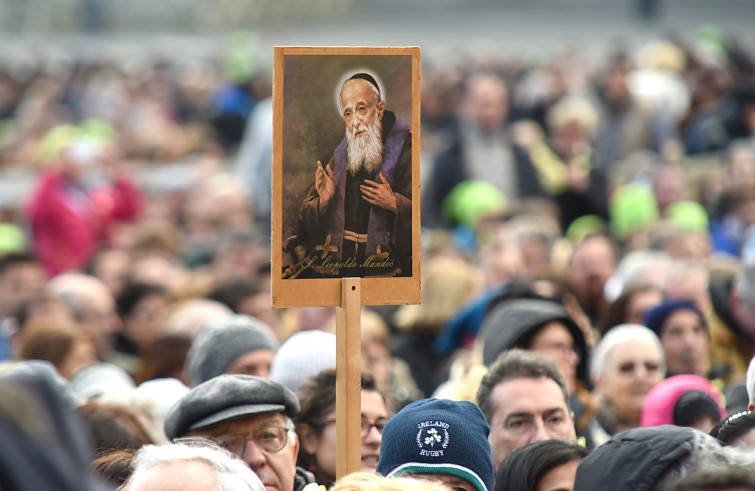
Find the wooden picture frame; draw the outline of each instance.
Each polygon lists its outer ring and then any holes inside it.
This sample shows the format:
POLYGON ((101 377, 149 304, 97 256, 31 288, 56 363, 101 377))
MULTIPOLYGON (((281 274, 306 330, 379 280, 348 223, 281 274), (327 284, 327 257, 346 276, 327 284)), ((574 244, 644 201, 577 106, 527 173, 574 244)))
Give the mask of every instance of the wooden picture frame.
POLYGON ((416 47, 275 47, 273 99, 274 115, 272 202, 272 291, 274 307, 341 305, 341 278, 361 277, 361 305, 376 305, 420 303, 420 49, 416 47), (321 196, 315 183, 319 172, 326 184, 321 196), (364 160, 348 156, 359 155, 364 148, 364 160), (363 136, 368 133, 372 138, 367 145, 363 136), (376 122, 382 121, 382 133, 376 122))

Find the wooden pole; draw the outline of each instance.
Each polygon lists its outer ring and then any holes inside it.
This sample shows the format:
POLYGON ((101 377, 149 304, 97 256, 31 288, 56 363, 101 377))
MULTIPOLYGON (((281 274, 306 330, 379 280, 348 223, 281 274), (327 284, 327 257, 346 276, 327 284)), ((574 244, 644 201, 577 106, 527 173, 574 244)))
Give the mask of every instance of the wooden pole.
POLYGON ((361 465, 361 304, 361 278, 343 278, 341 304, 337 309, 336 324, 337 347, 336 386, 336 415, 337 449, 336 478, 361 470, 361 465))

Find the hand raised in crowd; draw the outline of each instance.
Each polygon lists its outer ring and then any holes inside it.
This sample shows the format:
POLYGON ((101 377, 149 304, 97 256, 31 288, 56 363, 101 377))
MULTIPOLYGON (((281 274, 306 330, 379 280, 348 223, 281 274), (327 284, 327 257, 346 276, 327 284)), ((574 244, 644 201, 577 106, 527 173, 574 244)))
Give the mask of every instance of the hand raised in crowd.
POLYGON ((397 199, 390 185, 382 173, 377 174, 380 182, 365 179, 364 184, 359 186, 362 193, 362 197, 370 204, 396 213, 397 209, 397 199))
POLYGON ((581 192, 586 191, 589 185, 589 170, 586 165, 584 165, 576 159, 565 162, 566 175, 567 185, 570 190, 581 192))
POLYGON ((328 166, 323 167, 322 163, 318 159, 315 181, 315 185, 319 198, 321 209, 325 209, 334 195, 336 188, 332 169, 328 166))

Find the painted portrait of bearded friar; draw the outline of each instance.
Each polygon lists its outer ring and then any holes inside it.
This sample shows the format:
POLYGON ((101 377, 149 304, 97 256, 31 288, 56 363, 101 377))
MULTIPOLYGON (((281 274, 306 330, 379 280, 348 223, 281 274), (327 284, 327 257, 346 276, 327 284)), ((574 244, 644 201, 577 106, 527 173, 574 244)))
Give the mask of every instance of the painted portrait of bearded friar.
POLYGON ((404 277, 412 275, 412 168, 412 57, 400 55, 363 56, 343 55, 304 55, 285 57, 283 92, 283 172, 284 180, 282 241, 283 247, 282 278, 404 277))

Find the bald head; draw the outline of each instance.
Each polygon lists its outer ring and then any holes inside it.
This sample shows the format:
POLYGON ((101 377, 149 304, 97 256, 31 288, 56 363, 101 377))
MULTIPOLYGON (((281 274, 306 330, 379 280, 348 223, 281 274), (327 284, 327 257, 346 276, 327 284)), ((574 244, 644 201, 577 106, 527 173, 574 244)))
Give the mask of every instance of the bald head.
POLYGON ((113 296, 103 281, 93 276, 79 273, 66 273, 55 278, 49 282, 50 291, 67 306, 76 322, 92 339, 95 344, 98 356, 102 359, 112 348, 114 335, 120 328, 120 323, 115 313, 113 296))
POLYGON ((507 118, 509 109, 508 92, 506 85, 502 78, 492 73, 481 73, 471 76, 467 84, 467 92, 466 103, 469 117, 485 132, 492 133, 502 128, 507 118))
POLYGON ((375 104, 381 101, 381 95, 377 84, 372 81, 361 78, 349 78, 342 84, 339 96, 339 102, 341 110, 344 111, 345 102, 344 97, 353 92, 360 92, 368 100, 375 104))

